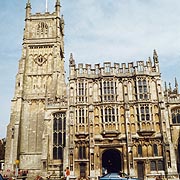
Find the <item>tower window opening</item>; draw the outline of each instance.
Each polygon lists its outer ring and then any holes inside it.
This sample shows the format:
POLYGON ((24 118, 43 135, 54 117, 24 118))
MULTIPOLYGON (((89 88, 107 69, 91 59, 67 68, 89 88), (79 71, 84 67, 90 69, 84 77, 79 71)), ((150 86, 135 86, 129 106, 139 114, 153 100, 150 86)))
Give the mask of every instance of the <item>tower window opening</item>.
POLYGON ((47 38, 48 32, 48 25, 44 22, 40 22, 37 27, 37 36, 42 37, 46 36, 47 38))

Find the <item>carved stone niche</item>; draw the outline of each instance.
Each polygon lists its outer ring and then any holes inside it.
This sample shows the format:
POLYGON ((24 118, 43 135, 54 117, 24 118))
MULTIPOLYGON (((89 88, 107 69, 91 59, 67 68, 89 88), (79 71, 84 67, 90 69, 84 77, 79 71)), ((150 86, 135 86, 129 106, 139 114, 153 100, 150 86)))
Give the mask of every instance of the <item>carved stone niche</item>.
POLYGON ((141 136, 151 136, 156 132, 152 130, 147 131, 149 130, 144 130, 140 131, 137 131, 137 133, 141 136))
POLYGON ((121 132, 115 131, 107 131, 103 130, 101 134, 103 137, 117 137, 120 133, 121 132))

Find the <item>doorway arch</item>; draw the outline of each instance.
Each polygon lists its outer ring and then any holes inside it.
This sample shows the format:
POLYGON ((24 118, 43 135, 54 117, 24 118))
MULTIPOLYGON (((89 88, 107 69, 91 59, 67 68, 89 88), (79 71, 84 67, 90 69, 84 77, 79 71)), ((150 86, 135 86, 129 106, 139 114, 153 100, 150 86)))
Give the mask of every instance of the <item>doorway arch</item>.
POLYGON ((102 169, 106 170, 108 174, 109 173, 116 172, 120 172, 122 170, 122 166, 121 161, 122 163, 121 156, 121 152, 119 150, 113 149, 107 149, 109 150, 105 150, 102 155, 102 169))

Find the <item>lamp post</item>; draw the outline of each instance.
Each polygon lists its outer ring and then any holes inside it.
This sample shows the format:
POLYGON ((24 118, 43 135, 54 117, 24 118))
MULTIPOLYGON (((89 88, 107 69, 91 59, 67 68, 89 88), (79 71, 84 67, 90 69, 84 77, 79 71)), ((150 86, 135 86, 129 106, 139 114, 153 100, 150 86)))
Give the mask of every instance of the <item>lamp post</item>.
POLYGON ((19 160, 15 160, 15 166, 16 164, 15 170, 15 174, 17 180, 18 173, 18 170, 19 160))

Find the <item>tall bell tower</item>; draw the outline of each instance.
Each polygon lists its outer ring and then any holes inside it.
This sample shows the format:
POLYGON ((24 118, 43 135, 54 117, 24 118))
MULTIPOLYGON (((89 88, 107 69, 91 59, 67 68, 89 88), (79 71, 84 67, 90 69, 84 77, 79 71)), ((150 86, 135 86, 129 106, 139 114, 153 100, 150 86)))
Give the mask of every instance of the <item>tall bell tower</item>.
MULTIPOLYGON (((50 12, 31 14, 31 2, 28 0, 26 4, 26 11, 25 24, 22 48, 22 55, 19 64, 18 72, 16 77, 15 92, 12 102, 10 121, 7 131, 6 158, 5 156, 5 168, 8 169, 13 170, 16 162, 20 161, 18 165, 20 169, 24 169, 41 172, 43 168, 46 168, 47 158, 49 155, 49 150, 44 148, 44 142, 49 143, 44 139, 52 139, 51 134, 46 134, 48 128, 50 133, 51 133, 52 123, 48 121, 48 124, 45 119, 45 113, 47 109, 48 101, 54 102, 58 99, 60 101, 66 97, 66 89, 64 63, 64 23, 63 16, 60 16, 60 1, 56 0, 55 7, 55 11, 52 13, 48 13, 50 12)), ((60 105, 58 109, 61 109, 60 105)))

